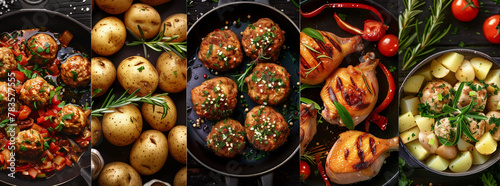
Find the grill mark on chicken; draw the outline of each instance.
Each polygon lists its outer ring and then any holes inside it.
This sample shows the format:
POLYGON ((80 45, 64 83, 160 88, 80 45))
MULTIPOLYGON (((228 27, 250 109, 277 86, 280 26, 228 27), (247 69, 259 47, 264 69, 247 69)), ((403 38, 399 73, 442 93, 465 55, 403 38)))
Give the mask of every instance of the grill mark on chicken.
POLYGON ((375 141, 371 136, 369 140, 371 149, 372 155, 375 155, 376 151, 376 148, 375 141))
MULTIPOLYGON (((333 56, 333 48, 331 46, 325 45, 327 44, 315 38, 313 38, 314 40, 318 45, 320 47, 319 52, 323 54, 325 54, 325 53, 329 56, 333 56)), ((315 57, 317 57, 316 55, 315 57)))
POLYGON ((357 152, 359 159, 360 157, 360 163, 354 164, 353 167, 354 169, 361 170, 366 168, 370 166, 372 164, 369 162, 365 162, 365 155, 362 149, 363 143, 362 141, 364 136, 365 137, 369 134, 365 133, 362 135, 358 136, 358 141, 356 142, 356 146, 358 153, 357 152))
POLYGON ((338 102, 335 94, 334 93, 332 88, 330 87, 328 87, 328 91, 330 99, 332 102, 338 102))
MULTIPOLYGON (((333 47, 337 49, 339 52, 340 53, 342 53, 342 49, 338 43, 330 38, 330 37, 327 36, 326 38, 332 43, 333 47)), ((333 54, 332 55, 333 57, 333 54)))
POLYGON ((341 91, 343 96, 345 100, 349 106, 357 108, 359 110, 361 110, 369 106, 369 103, 363 103, 363 98, 366 94, 365 91, 359 88, 353 79, 352 76, 350 78, 352 86, 351 87, 353 88, 348 88, 344 86, 344 83, 343 83, 341 78, 337 76, 336 83, 336 89, 341 91))
POLYGON ((349 149, 345 149, 345 154, 344 152, 345 159, 346 161, 349 155, 349 149))

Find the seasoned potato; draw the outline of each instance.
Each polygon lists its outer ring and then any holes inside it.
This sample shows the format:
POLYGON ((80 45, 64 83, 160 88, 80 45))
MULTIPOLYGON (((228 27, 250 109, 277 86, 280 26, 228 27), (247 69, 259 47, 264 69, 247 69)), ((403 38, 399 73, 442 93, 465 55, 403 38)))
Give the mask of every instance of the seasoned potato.
POLYGON ((415 140, 411 142, 406 144, 406 146, 408 150, 415 158, 419 160, 423 160, 427 158, 429 155, 428 151, 423 148, 421 144, 417 141, 415 141, 415 140))
POLYGON ((416 72, 415 71, 415 75, 421 75, 425 77, 425 79, 423 79, 427 82, 432 80, 433 78, 433 76, 431 72, 430 64, 428 63, 422 67, 416 72))
POLYGON ((410 112, 406 113, 405 113, 399 116, 399 131, 400 133, 405 131, 416 126, 415 120, 413 114, 410 112))
POLYGON ((479 140, 475 145, 475 149, 481 154, 485 155, 489 155, 496 151, 497 147, 497 141, 493 139, 492 135, 488 132, 487 132, 481 136, 478 140, 479 140))
POLYGON ((142 129, 142 118, 141 114, 139 110, 136 106, 131 104, 111 109, 115 112, 104 114, 102 124, 102 131, 107 141, 114 145, 119 146, 125 146, 130 144, 134 142, 138 138, 141 133, 142 129))
POLYGON ((461 64, 464 58, 464 56, 458 53, 454 52, 448 52, 450 53, 443 54, 438 60, 442 65, 448 69, 453 72, 456 72, 459 67, 461 64))
POLYGON ((149 5, 154 6, 166 3, 172 1, 170 0, 139 0, 142 2, 149 5))
POLYGON ((443 158, 437 155, 431 155, 426 161, 426 165, 431 168, 438 171, 443 171, 447 169, 449 165, 449 160, 443 158))
POLYGON ((186 186, 187 184, 187 167, 184 167, 180 169, 176 174, 174 178, 173 186, 186 186))
POLYGON ((148 39, 152 38, 156 36, 160 30, 161 18, 158 12, 154 8, 149 5, 140 3, 136 3, 131 6, 125 13, 124 18, 124 22, 127 28, 129 28, 136 36, 141 37, 138 26, 140 26, 143 32, 145 38, 148 39))
POLYGON ((452 160, 449 165, 450 170, 454 172, 464 172, 470 169, 472 165, 472 155, 469 151, 465 151, 465 152, 460 153, 458 157, 452 160))
POLYGON ((420 111, 418 111, 418 106, 420 103, 420 101, 418 97, 410 96, 406 96, 408 97, 403 98, 401 102, 400 109, 401 107, 401 113, 405 113, 410 112, 414 115, 416 115, 420 113, 420 111))
POLYGON ((113 0, 95 0, 95 2, 99 8, 108 13, 113 14, 120 14, 126 11, 131 5, 133 1, 134 0, 119 0, 121 1, 113 0))
POLYGON ((187 14, 183 13, 177 13, 179 14, 174 14, 166 18, 163 22, 160 29, 162 29, 165 24, 165 28, 164 37, 171 37, 175 35, 178 35, 179 37, 171 41, 174 42, 181 42, 187 39, 187 14))
POLYGON ((168 155, 168 143, 167 139, 163 133, 159 131, 155 130, 149 130, 142 133, 139 138, 134 144, 130 153, 130 163, 140 174, 145 175, 151 175, 159 171, 164 165, 167 159, 168 155))
POLYGON ((484 80, 489 72, 493 64, 493 63, 483 58, 476 57, 471 59, 470 62, 474 69, 476 77, 480 80, 484 80))
POLYGON ((99 140, 101 136, 101 130, 102 132, 101 123, 97 117, 93 116, 92 115, 91 124, 91 146, 93 147, 99 140))
POLYGON ((93 26, 91 33, 91 47, 93 51, 100 55, 104 56, 108 56, 113 54, 120 50, 124 44, 126 39, 126 29, 124 23, 119 19, 115 17, 110 16, 102 19, 93 26))
POLYGON ((403 88, 404 92, 407 93, 415 93, 415 94, 419 92, 422 85, 424 81, 425 77, 421 75, 414 75, 409 78, 408 79, 405 84, 403 88))
POLYGON ((168 137, 169 146, 169 150, 173 158, 179 162, 184 164, 186 163, 186 159, 187 137, 187 127, 184 125, 180 125, 176 126, 169 132, 168 137))
POLYGON ((456 77, 455 78, 455 73, 450 71, 446 76, 442 78, 442 79, 451 84, 454 84, 458 81, 456 77))
POLYGON ((438 78, 442 78, 446 76, 450 71, 449 69, 448 69, 436 60, 433 60, 431 63, 431 71, 434 77, 438 78))
POLYGON ((163 114, 163 108, 159 106, 155 106, 151 104, 145 103, 142 106, 142 113, 144 118, 152 128, 163 132, 168 131, 175 125, 177 117, 177 112, 175 104, 172 100, 171 98, 166 95, 162 96, 161 97, 165 99, 169 108, 165 117, 165 118, 161 119, 161 118, 163 114))
POLYGON ((471 64, 468 60, 464 60, 455 74, 455 76, 458 81, 465 82, 471 82, 474 80, 475 76, 474 68, 473 68, 471 64))
POLYGON ((433 118, 422 117, 421 115, 416 115, 415 117, 414 115, 415 121, 420 131, 427 132, 431 132, 433 125, 434 127, 435 119, 433 118))
MULTIPOLYGON (((495 85, 500 88, 500 69, 492 69, 488 74, 485 80, 485 83, 491 85, 495 85)), ((495 89, 493 86, 488 86, 487 89, 490 93, 494 93, 495 89)))
POLYGON ((486 116, 488 118, 486 121, 486 129, 485 131, 490 133, 491 134, 492 134, 493 139, 497 140, 495 141, 500 141, 500 129, 498 128, 500 123, 500 111, 491 111, 487 113, 486 116))
POLYGON ((441 157, 449 160, 454 159, 457 157, 458 153, 457 147, 455 146, 450 146, 442 145, 436 149, 436 154, 437 154, 441 157))
POLYGON ((418 127, 414 127, 400 134, 401 141, 405 144, 410 142, 416 139, 418 139, 418 135, 420 131, 418 127))
POLYGON ((187 60, 180 57, 173 52, 165 52, 160 55, 157 61, 156 66, 157 71, 158 69, 159 77, 159 88, 165 92, 174 93, 180 92, 186 89, 186 79, 187 75, 186 74, 187 60))
POLYGON ((491 111, 500 110, 500 91, 496 91, 498 92, 495 94, 493 94, 489 97, 488 97, 486 105, 487 110, 491 111))
POLYGON ((137 96, 145 96, 155 91, 158 85, 158 74, 156 70, 152 64, 146 59, 140 56, 132 56, 123 60, 120 64, 117 69, 117 76, 120 83, 125 90, 128 90, 128 93, 132 93, 138 89, 141 89, 137 92, 137 96))
POLYGON ((473 148, 471 152, 473 159, 473 164, 476 165, 482 164, 486 162, 489 159, 490 155, 484 155, 480 153, 474 148, 473 148))
POLYGON ((461 138, 459 138, 459 140, 457 144, 457 147, 459 151, 471 151, 473 147, 474 146, 470 143, 466 141, 461 138))
POLYGON ((92 93, 94 97, 98 97, 106 93, 109 88, 113 83, 116 77, 116 71, 115 67, 113 63, 107 59, 103 57, 95 57, 91 59, 91 65, 92 93))
POLYGON ((104 186, 129 185, 131 186, 136 185, 142 185, 142 181, 141 177, 134 168, 127 164, 122 162, 113 162, 104 166, 99 176, 98 181, 98 182, 100 186, 104 186))

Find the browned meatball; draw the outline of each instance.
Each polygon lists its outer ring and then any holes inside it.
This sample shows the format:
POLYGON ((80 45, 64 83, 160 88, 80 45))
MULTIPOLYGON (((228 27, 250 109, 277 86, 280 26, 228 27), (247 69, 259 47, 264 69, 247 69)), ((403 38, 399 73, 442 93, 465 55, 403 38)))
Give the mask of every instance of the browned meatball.
POLYGON ((256 102, 259 104, 270 105, 276 105, 280 103, 285 100, 288 96, 290 92, 290 81, 289 79, 290 75, 282 66, 272 63, 259 63, 253 70, 252 74, 246 77, 245 82, 247 83, 249 96, 256 102))
POLYGON ((281 30, 278 24, 274 23, 271 19, 267 18, 261 18, 256 22, 248 26, 245 30, 242 35, 242 44, 246 55, 252 59, 256 59, 262 51, 264 57, 270 59, 262 59, 258 61, 266 61, 273 62, 277 60, 279 56, 282 46, 285 40, 285 31, 281 30))
POLYGON ((28 56, 29 61, 32 62, 43 65, 50 64, 56 57, 59 47, 53 37, 47 34, 41 33, 40 33, 31 37, 27 42, 26 52, 28 56))
MULTIPOLYGON (((462 108, 467 106, 472 102, 470 101, 474 101, 474 106, 472 110, 474 111, 481 112, 485 109, 487 101, 487 91, 485 85, 477 81, 473 81, 475 82, 467 82, 464 86, 461 93, 457 104, 457 108, 462 108)), ((461 82, 455 83, 454 90, 458 92, 459 85, 460 87, 461 82)))
MULTIPOLYGON (((8 83, 4 82, 0 82, 0 105, 4 105, 4 104, 8 103, 9 90, 8 83)), ((13 94, 13 92, 10 93, 13 94)))
POLYGON ((422 91, 422 97, 420 97, 420 102, 425 105, 429 105, 430 110, 440 113, 444 105, 449 103, 453 98, 453 96, 450 92, 450 89, 452 89, 452 87, 449 83, 445 81, 440 79, 436 79, 429 82, 425 86, 422 91), (441 99, 438 98, 441 97, 441 99))
POLYGON ((246 145, 245 136, 245 128, 237 121, 229 118, 217 122, 210 132, 207 137, 207 146, 214 151, 217 156, 226 157, 230 158, 234 157, 238 154, 244 149, 246 145))
POLYGON ((90 66, 91 65, 88 59, 83 57, 79 55, 75 55, 70 57, 61 65, 61 77, 64 83, 70 86, 75 88, 81 86, 87 86, 90 82, 91 77, 90 66))
POLYGON ((49 103, 50 97, 50 92, 55 90, 55 88, 44 80, 44 79, 38 76, 36 78, 30 79, 25 82, 21 90, 19 99, 20 99, 22 103, 29 106, 31 108, 35 108, 35 109, 44 107, 49 103))
POLYGON ((227 71, 235 68, 242 62, 243 56, 241 49, 241 45, 238 37, 233 31, 229 30, 217 30, 210 33, 205 37, 201 43, 199 52, 198 57, 204 64, 207 68, 216 70, 221 71, 227 71))
POLYGON ((35 157, 44 151, 43 150, 44 139, 38 131, 31 129, 29 129, 19 132, 16 137, 16 141, 15 145, 17 150, 17 153, 24 157, 28 157, 31 158, 35 157))
POLYGON ((195 110, 199 117, 204 118, 211 120, 217 120, 225 118, 232 114, 233 109, 236 107, 237 101, 237 92, 238 94, 236 83, 232 80, 228 78, 224 77, 218 77, 205 81, 199 86, 192 89, 191 93, 191 97, 193 105, 193 109, 195 110))
POLYGON ((78 135, 89 123, 87 116, 81 108, 73 105, 65 105, 57 115, 56 119, 53 121, 58 124, 59 124, 61 128, 56 128, 56 130, 60 130, 63 134, 70 135, 78 135), (61 125, 63 124, 64 126, 61 125))
POLYGON ((6 47, 0 47, 0 78, 4 78, 8 76, 8 72, 13 70, 17 69, 17 62, 13 53, 12 50, 6 47))
POLYGON ((266 106, 255 106, 251 111, 247 113, 245 124, 245 131, 247 135, 247 138, 254 148, 265 151, 273 151, 275 150, 285 143, 290 132, 288 125, 281 114, 275 111, 272 107, 266 106))

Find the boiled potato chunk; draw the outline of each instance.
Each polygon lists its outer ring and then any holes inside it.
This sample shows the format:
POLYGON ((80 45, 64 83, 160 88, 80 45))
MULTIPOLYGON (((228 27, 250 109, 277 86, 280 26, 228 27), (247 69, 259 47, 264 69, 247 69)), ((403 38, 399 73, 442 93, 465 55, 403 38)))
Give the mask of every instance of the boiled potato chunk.
POLYGON ((413 141, 411 142, 406 144, 407 149, 408 149, 413 156, 417 159, 421 161, 422 160, 426 159, 429 155, 429 154, 422 146, 418 141, 413 141))
POLYGON ((399 131, 400 133, 412 128, 416 126, 415 120, 413 114, 410 112, 408 112, 399 116, 399 131))
POLYGON ((450 146, 442 145, 436 150, 436 154, 445 159, 451 160, 456 158, 458 154, 458 151, 456 146, 450 146))
POLYGON ((401 113, 405 113, 410 112, 414 115, 416 115, 420 113, 418 110, 418 106, 420 103, 420 101, 418 97, 410 96, 411 97, 406 97, 402 99, 400 107, 401 107, 401 113))
POLYGON ((457 144, 457 147, 459 151, 471 151, 473 149, 473 145, 470 143, 469 143, 461 138, 459 138, 459 140, 457 144))
POLYGON ((416 75, 421 75, 425 77, 425 79, 423 79, 427 82, 430 81, 434 78, 431 72, 430 64, 427 64, 425 65, 418 70, 415 74, 416 75))
POLYGON ((490 155, 484 155, 480 153, 474 148, 473 149, 471 152, 473 159, 473 164, 476 165, 482 164, 486 162, 489 159, 490 155))
POLYGON ((472 165, 472 154, 468 151, 464 151, 466 152, 463 152, 456 158, 450 162, 449 167, 451 171, 456 172, 464 172, 470 169, 472 165))
POLYGON ((489 132, 485 132, 479 139, 479 140, 475 145, 476 150, 480 153, 484 155, 489 155, 496 151, 497 145, 497 141, 494 140, 492 136, 489 132))
POLYGON ((471 59, 470 62, 473 67, 474 68, 476 77, 480 80, 484 80, 489 72, 493 64, 489 61, 483 58, 476 57, 471 59))
POLYGON ((427 132, 431 132, 433 126, 435 122, 434 118, 431 118, 423 117, 420 115, 416 115, 415 117, 414 115, 415 121, 420 131, 427 132))
POLYGON ((424 149, 426 149, 429 153, 434 154, 436 151, 438 147, 438 140, 436 136, 433 132, 419 132, 418 139, 424 149))
POLYGON ((418 93, 422 85, 425 78, 424 76, 420 75, 413 75, 407 80, 404 86, 404 92, 407 93, 418 93))
POLYGON ((418 127, 413 127, 411 129, 400 134, 401 141, 405 144, 410 142, 418 138, 418 136, 419 132, 420 132, 418 127))
POLYGON ((438 61, 440 61, 442 65, 448 69, 453 72, 456 72, 461 64, 464 58, 464 56, 458 53, 454 52, 450 52, 445 54, 440 57, 439 57, 438 61))
POLYGON ((431 168, 438 171, 443 171, 447 169, 449 165, 449 160, 443 158, 437 155, 433 155, 426 160, 426 165, 431 168))
POLYGON ((474 80, 475 76, 474 68, 473 68, 471 64, 468 60, 464 60, 463 62, 455 74, 456 79, 461 82, 471 82, 474 80))
MULTIPOLYGON (((495 86, 500 87, 500 69, 492 69, 488 74, 485 80, 485 84, 486 83, 490 85, 497 85, 495 86)), ((493 93, 495 90, 495 88, 491 86, 488 86, 487 89, 490 93, 493 93)))
POLYGON ((449 69, 448 69, 440 63, 438 61, 434 60, 433 60, 431 64, 431 71, 433 76, 437 78, 442 78, 446 76, 450 71, 449 69))
POLYGON ((453 85, 454 84, 458 81, 456 77, 455 78, 455 73, 450 71, 446 76, 442 78, 444 80, 453 85))

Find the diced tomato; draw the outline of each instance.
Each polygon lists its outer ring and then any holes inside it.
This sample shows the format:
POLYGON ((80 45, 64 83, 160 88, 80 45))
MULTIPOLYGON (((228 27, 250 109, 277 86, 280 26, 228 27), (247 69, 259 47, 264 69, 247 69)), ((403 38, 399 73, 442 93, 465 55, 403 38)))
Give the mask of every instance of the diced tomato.
POLYGON ((46 118, 48 116, 54 116, 55 118, 56 114, 55 112, 54 114, 54 111, 50 109, 48 109, 45 113, 46 118))
POLYGON ((0 163, 3 164, 5 163, 5 158, 2 153, 1 155, 0 153, 0 163))
POLYGON ((14 75, 15 79, 16 79, 22 82, 23 83, 26 79, 26 77, 24 73, 19 71, 13 71, 11 72, 15 74, 14 75))
POLYGON ((43 129, 39 132, 42 134, 42 137, 49 137, 50 136, 48 130, 44 128, 41 128, 43 129))
POLYGON ((63 164, 58 166, 57 165, 56 170, 60 171, 67 165, 63 164))
POLYGON ((45 117, 41 117, 37 119, 37 124, 42 124, 42 126, 45 122, 45 117))
POLYGON ((50 152, 55 153, 57 153, 60 148, 56 145, 53 143, 51 143, 49 147, 50 152))
POLYGON ((30 176, 34 179, 35 179, 38 173, 38 170, 34 168, 30 168, 32 169, 28 169, 30 170, 28 171, 30 176))
POLYGON ((68 167, 70 167, 72 165, 72 161, 68 158, 67 157, 65 162, 68 167))
POLYGON ((36 124, 33 124, 31 128, 31 129, 35 130, 39 132, 41 132, 42 129, 44 129, 40 126, 36 124))
POLYGON ((22 105, 20 107, 20 113, 18 117, 19 120, 25 120, 30 115, 31 111, 31 110, 28 106, 22 105))

